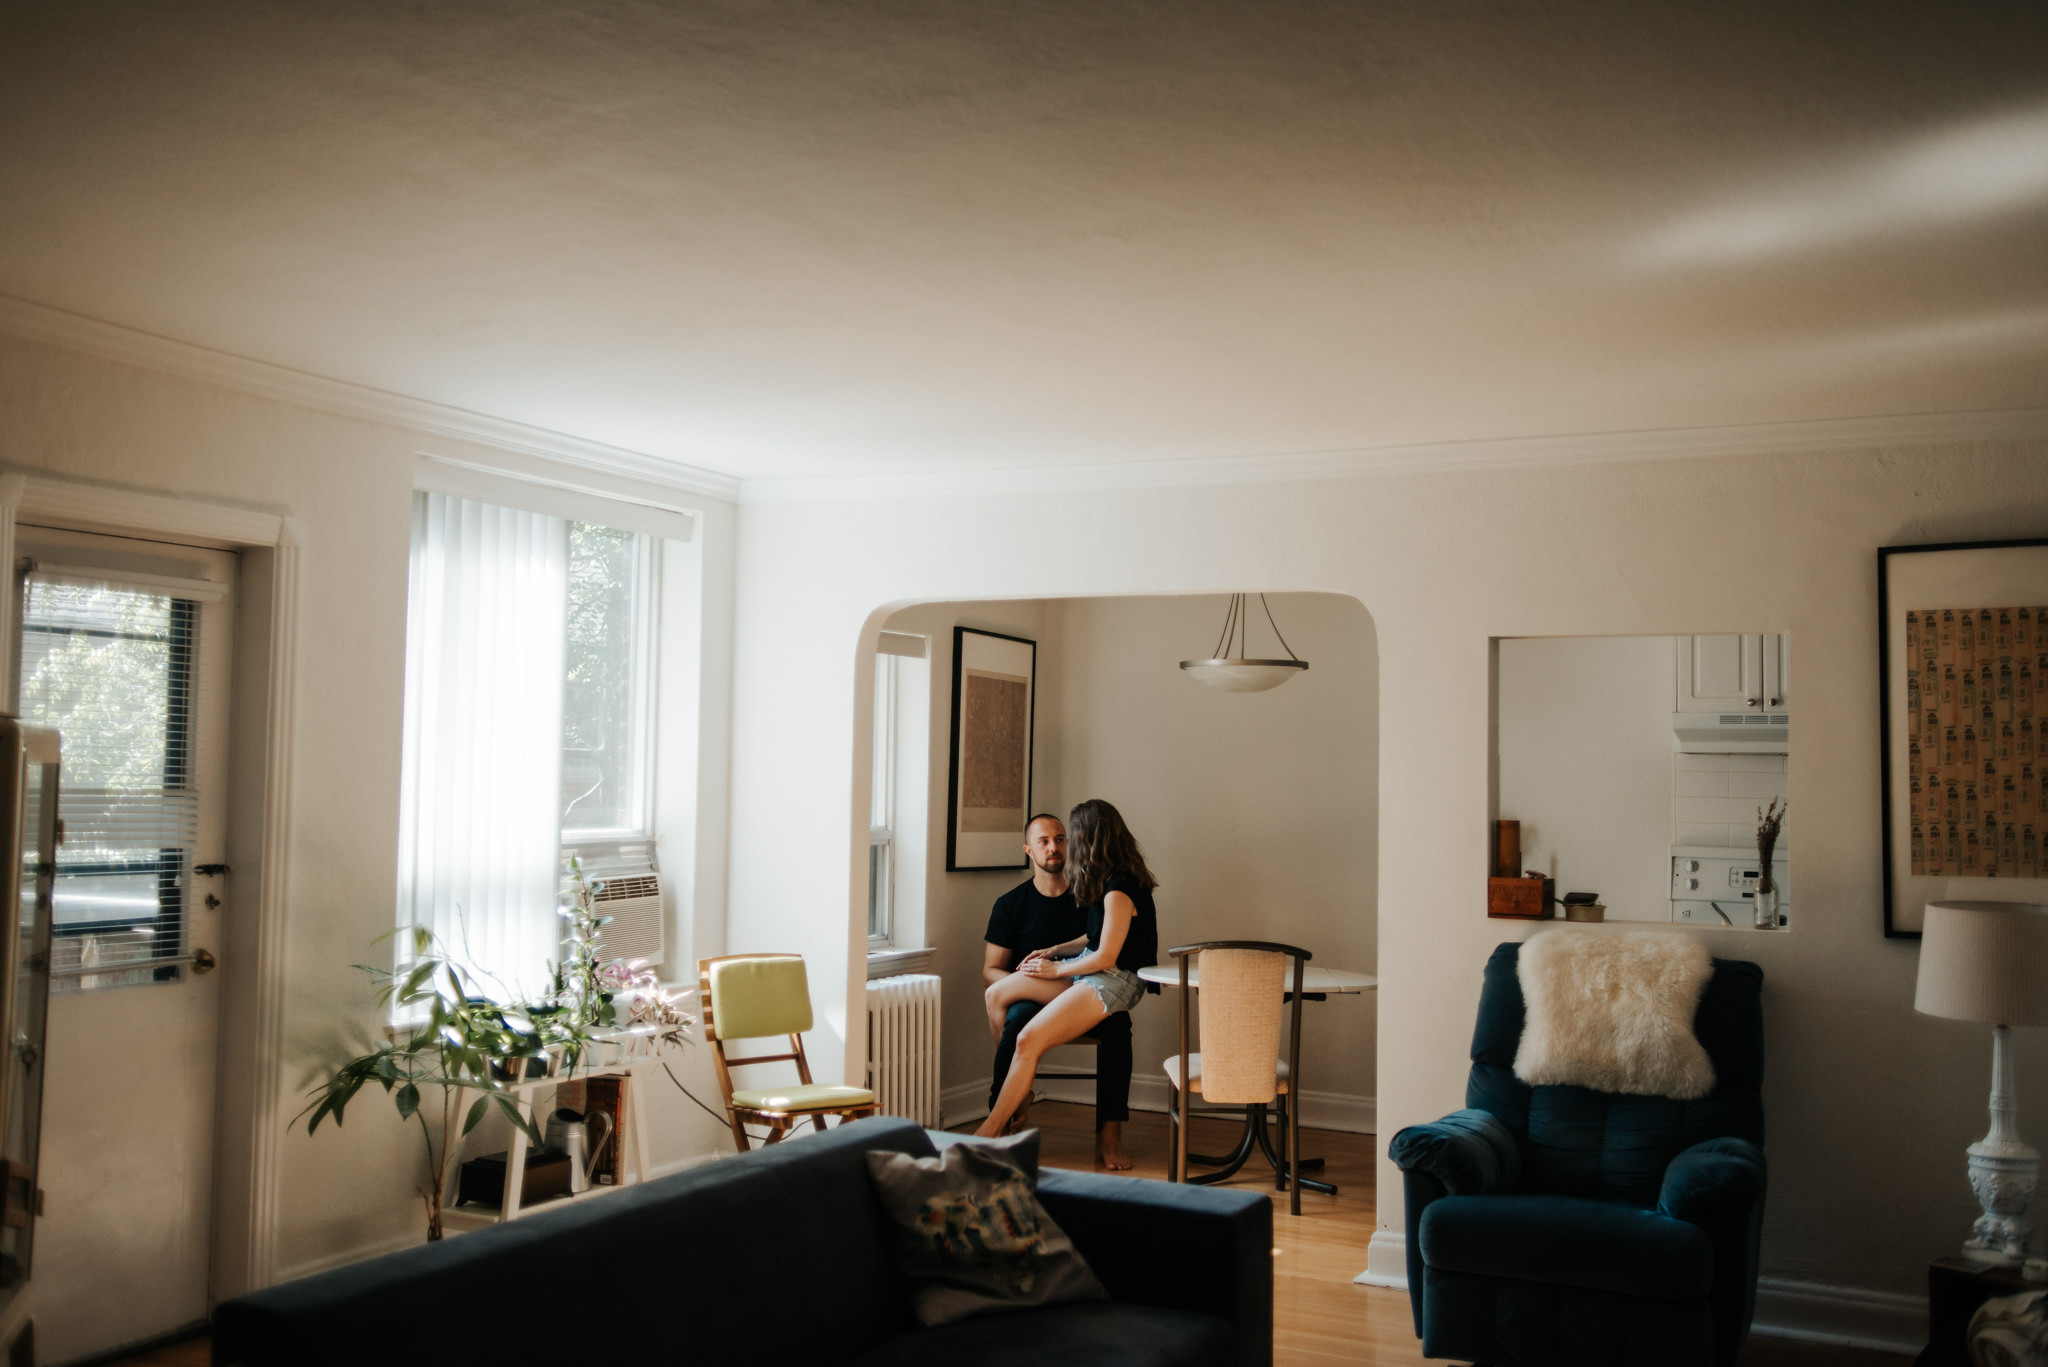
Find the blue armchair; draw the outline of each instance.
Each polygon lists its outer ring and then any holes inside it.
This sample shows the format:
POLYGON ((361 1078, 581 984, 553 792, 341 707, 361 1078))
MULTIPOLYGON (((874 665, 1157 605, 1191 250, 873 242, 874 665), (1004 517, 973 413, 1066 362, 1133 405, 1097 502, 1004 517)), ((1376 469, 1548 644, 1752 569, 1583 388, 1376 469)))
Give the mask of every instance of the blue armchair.
POLYGON ((1425 1357, 1462 1359, 1493 1367, 1727 1367, 1738 1359, 1753 1314, 1766 1175, 1763 1151, 1761 969, 1753 963, 1718 959, 1695 1016, 1694 1033, 1714 1063, 1716 1087, 1698 1100, 1614 1094, 1567 1086, 1529 1087, 1511 1071, 1525 1019, 1515 943, 1499 945, 1488 962, 1472 1048, 1465 1111, 1397 1133, 1388 1152, 1404 1174, 1409 1290, 1425 1357))

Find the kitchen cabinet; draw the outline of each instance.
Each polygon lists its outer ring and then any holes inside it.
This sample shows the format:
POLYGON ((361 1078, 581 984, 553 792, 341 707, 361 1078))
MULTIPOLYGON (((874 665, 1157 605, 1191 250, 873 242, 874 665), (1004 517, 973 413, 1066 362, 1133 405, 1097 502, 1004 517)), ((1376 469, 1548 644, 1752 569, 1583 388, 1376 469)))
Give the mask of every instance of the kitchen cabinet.
POLYGON ((1676 640, 1676 698, 1674 711, 1681 713, 1715 713, 1745 711, 1789 712, 1789 638, 1786 634, 1756 634, 1678 636, 1676 640))

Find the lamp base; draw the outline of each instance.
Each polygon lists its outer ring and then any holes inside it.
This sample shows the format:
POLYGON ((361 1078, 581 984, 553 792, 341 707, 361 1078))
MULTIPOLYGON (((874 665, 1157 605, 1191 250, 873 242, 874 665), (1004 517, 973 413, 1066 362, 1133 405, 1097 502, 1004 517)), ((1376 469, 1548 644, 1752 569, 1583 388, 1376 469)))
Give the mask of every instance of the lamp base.
POLYGON ((2040 1151, 2015 1139, 1993 1136, 1969 1146, 1969 1180, 1983 1212, 1973 1225, 1972 1234, 1964 1244, 1961 1257, 1977 1266, 2017 1267, 2026 1259, 2033 1225, 2026 1215, 2039 1182, 2040 1151))

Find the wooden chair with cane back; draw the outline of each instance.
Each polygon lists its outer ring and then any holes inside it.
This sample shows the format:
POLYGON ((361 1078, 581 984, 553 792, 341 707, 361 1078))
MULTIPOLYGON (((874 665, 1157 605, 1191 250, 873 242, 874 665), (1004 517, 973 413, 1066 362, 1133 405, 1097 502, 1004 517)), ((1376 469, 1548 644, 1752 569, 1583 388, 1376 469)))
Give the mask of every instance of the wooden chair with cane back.
POLYGON ((826 1117, 836 1115, 843 1121, 879 1114, 871 1089, 813 1082, 801 1036, 812 1027, 813 1018, 804 959, 796 954, 742 954, 700 960, 700 1008, 704 1039, 710 1044, 717 1077, 738 1152, 747 1152, 752 1145, 745 1126, 760 1125, 769 1131, 764 1144, 773 1144, 807 1120, 819 1131, 826 1130, 826 1117), (799 1082, 775 1087, 735 1089, 731 1072, 735 1068, 777 1062, 794 1062, 799 1082), (790 1051, 733 1058, 725 1052, 728 1041, 786 1037, 790 1051))
POLYGON ((1171 948, 1169 953, 1180 965, 1180 1053, 1164 1062, 1169 1084, 1169 1181, 1207 1183, 1224 1180, 1241 1168, 1257 1142, 1274 1162, 1278 1185, 1290 1190, 1290 1213, 1300 1215, 1300 1181, 1293 1162, 1299 1151, 1298 1078, 1305 968, 1311 952, 1294 946, 1258 941, 1214 941, 1171 948), (1198 1161, 1223 1163, 1222 1171, 1189 1175, 1188 1124, 1195 1095, 1211 1103, 1245 1107, 1246 1129, 1236 1152, 1220 1160, 1192 1154, 1198 1161), (1281 1056, 1282 1007, 1292 1001, 1287 1058, 1281 1056), (1265 1128, 1270 1117, 1281 1125, 1281 1152, 1274 1155, 1265 1128), (1201 1052, 1191 1052, 1190 1010, 1199 1010, 1201 1052), (1199 956, 1199 990, 1191 990, 1190 965, 1199 956))

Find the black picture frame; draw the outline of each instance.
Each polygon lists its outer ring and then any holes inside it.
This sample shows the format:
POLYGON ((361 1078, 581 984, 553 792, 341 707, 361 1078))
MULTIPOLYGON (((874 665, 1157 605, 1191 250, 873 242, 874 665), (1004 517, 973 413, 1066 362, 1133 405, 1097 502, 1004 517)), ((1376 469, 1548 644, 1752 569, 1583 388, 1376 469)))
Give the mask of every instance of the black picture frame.
MULTIPOLYGON (((947 871, 1018 870, 1029 866, 1024 851, 1023 825, 1031 810, 1035 740, 1036 642, 1027 638, 956 625, 953 634, 950 741, 945 866, 947 871), (1006 748, 1013 740, 996 732, 988 735, 968 737, 969 716, 964 706, 964 684, 980 675, 999 685, 1023 681, 1022 791, 1020 807, 962 807, 964 764, 979 758, 978 747, 1000 741, 1006 748)), ((1013 702, 1004 709, 1014 721, 1013 702)))
MULTIPOLYGON (((1905 671, 1918 665, 1906 659, 1906 614, 2048 605, 2048 536, 1968 542, 1944 542, 1881 547, 1877 553, 1882 848, 1883 852, 1883 925, 1886 938, 1918 940, 1926 900, 2042 900, 2048 879, 2006 875, 1914 872, 1911 832, 1921 814, 1911 806, 1912 719, 1905 716, 1912 690, 1905 671)), ((2036 793, 2048 791, 2048 760, 2037 760, 2036 793)), ((2048 819, 2036 835, 2048 843, 2048 819)), ((2048 696, 2048 677, 2033 685, 2048 696)), ((2048 818, 2048 799, 2037 807, 2048 818)))

